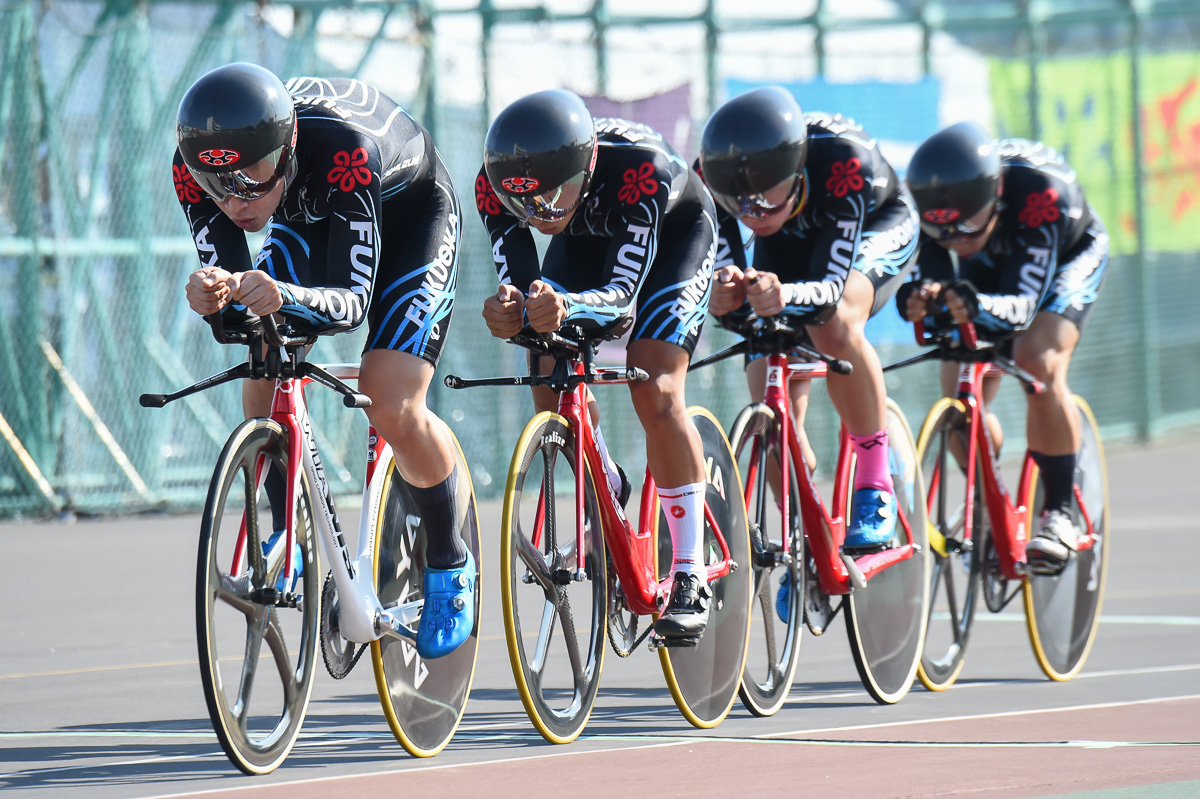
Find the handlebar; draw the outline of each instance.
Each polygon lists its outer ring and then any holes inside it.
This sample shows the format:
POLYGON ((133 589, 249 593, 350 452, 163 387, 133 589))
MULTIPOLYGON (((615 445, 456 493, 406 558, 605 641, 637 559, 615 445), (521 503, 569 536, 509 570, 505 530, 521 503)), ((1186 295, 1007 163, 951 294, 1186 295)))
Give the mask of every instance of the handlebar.
POLYGON ((897 369, 928 360, 938 360, 958 362, 985 362, 993 364, 997 369, 1018 379, 1027 393, 1036 395, 1045 392, 1045 385, 1000 352, 996 343, 980 340, 974 324, 969 322, 955 326, 936 335, 928 335, 922 319, 913 323, 916 342, 922 346, 933 346, 934 348, 915 356, 909 357, 883 367, 884 372, 897 369))
POLYGON ((777 315, 768 317, 759 317, 749 330, 741 331, 743 340, 717 352, 695 361, 689 367, 689 372, 738 354, 753 354, 768 355, 794 352, 814 360, 824 362, 832 372, 842 375, 850 375, 854 366, 848 361, 831 357, 814 349, 806 344, 803 330, 797 330, 777 315))
MULTIPOLYGON (((248 346, 248 360, 173 393, 149 393, 140 395, 139 402, 143 407, 162 407, 171 402, 237 379, 279 379, 306 378, 325 386, 341 394, 346 407, 364 409, 371 406, 371 400, 319 366, 306 361, 307 348, 317 340, 318 333, 297 331, 289 324, 280 325, 272 314, 248 317, 245 323, 234 329, 226 329, 222 313, 218 312, 204 318, 210 325, 215 339, 221 344, 244 344, 248 346)), ((350 329, 350 322, 343 322, 321 334, 330 334, 350 329)))
POLYGON ((470 379, 448 374, 443 383, 452 390, 484 386, 546 386, 559 393, 571 391, 581 384, 642 382, 649 379, 649 373, 637 367, 614 368, 596 367, 594 363, 595 351, 602 338, 589 337, 577 326, 567 325, 554 332, 540 333, 527 327, 507 341, 539 354, 554 357, 555 365, 551 375, 536 374, 536 360, 531 358, 529 376, 497 377, 470 379), (582 364, 582 372, 573 367, 576 362, 582 364))

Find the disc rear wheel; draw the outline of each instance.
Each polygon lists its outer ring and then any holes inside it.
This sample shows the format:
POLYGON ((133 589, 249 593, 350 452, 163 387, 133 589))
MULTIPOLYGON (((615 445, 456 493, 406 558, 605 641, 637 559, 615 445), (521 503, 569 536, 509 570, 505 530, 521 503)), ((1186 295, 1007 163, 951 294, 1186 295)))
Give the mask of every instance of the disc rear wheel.
MULTIPOLYGON (((713 728, 726 717, 737 695, 746 661, 749 631, 751 591, 754 579, 746 514, 741 482, 728 440, 713 416, 703 408, 691 407, 688 413, 702 440, 707 485, 705 501, 724 537, 736 569, 712 582, 709 622, 696 647, 660 647, 658 651, 663 671, 677 706, 690 723, 699 728, 713 728)), ((664 579, 671 567, 670 547, 662 544, 670 540, 665 519, 659 514, 659 577, 664 579)), ((720 562, 722 550, 714 532, 706 521, 704 533, 706 564, 720 562)))
MULTIPOLYGON (((1075 474, 1075 483, 1094 529, 1096 540, 1091 548, 1073 554, 1062 573, 1054 576, 1037 575, 1026 578, 1023 587, 1028 632, 1040 667, 1049 678, 1056 681, 1069 680, 1080 671, 1090 651, 1098 627, 1105 586, 1109 549, 1109 517, 1106 463, 1098 427, 1090 408, 1082 398, 1075 396, 1073 400, 1080 418, 1081 442, 1075 474)), ((1034 531, 1041 512, 1040 482, 1035 476, 1029 485, 1031 494, 1025 498, 1030 512, 1027 529, 1034 531)), ((1070 516, 1079 530, 1086 531, 1087 527, 1080 503, 1072 502, 1070 516)))
MULTIPOLYGON (((386 717, 394 735, 410 754, 423 757, 435 755, 449 743, 463 718, 472 682, 479 645, 482 564, 475 499, 468 468, 458 442, 454 440, 457 480, 458 533, 473 554, 477 570, 475 576, 475 629, 463 644, 446 656, 425 661, 410 641, 386 636, 370 644, 377 690, 386 717)), ((413 502, 409 486, 391 460, 377 468, 386 468, 386 479, 380 503, 374 553, 374 579, 384 609, 422 599, 427 530, 413 502)))
MULTIPOLYGON (((905 417, 890 399, 887 405, 887 425, 890 448, 890 468, 900 509, 907 519, 917 549, 910 558, 893 564, 873 576, 865 589, 851 592, 846 599, 846 618, 852 653, 864 686, 876 701, 885 704, 896 703, 908 693, 916 673, 927 626, 930 579, 930 561, 924 487, 914 442, 905 417)), ((903 528, 897 523, 897 536, 903 536, 903 528)))

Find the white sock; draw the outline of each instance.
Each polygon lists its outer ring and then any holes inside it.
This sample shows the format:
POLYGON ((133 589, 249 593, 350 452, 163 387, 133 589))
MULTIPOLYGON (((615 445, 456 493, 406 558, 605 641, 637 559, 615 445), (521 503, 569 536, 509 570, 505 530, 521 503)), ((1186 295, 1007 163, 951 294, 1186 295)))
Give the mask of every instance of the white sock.
POLYGON ((598 424, 594 429, 595 441, 607 474, 610 485, 615 494, 620 495, 622 485, 616 462, 612 458, 606 446, 603 435, 598 424))
POLYGON ((704 502, 706 485, 704 481, 673 488, 658 488, 658 493, 669 527, 673 549, 672 574, 682 571, 706 579, 706 571, 703 535, 704 525, 704 502))

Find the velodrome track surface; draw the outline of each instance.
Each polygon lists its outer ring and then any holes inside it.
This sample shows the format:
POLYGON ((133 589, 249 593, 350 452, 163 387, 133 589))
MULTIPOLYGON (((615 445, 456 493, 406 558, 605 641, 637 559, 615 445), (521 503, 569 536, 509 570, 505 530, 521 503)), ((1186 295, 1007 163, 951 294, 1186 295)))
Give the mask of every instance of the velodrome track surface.
POLYGON ((309 797, 622 796, 645 792, 668 796, 802 796, 807 798, 1084 796, 1095 799, 1200 797, 1200 515, 1196 498, 1200 437, 1153 448, 1109 452, 1112 524, 1109 582, 1098 639, 1082 674, 1067 684, 1046 681, 1031 652, 1018 602, 997 617, 980 610, 964 673, 954 688, 936 695, 918 686, 897 706, 878 706, 861 689, 840 619, 823 638, 804 637, 797 681, 787 705, 772 719, 753 718, 737 703, 726 722, 709 732, 691 728, 674 707, 655 656, 642 649, 625 661, 608 654, 595 715, 579 740, 563 747, 543 743, 523 712, 508 664, 495 569, 499 506, 489 502, 480 509, 485 538, 483 638, 474 688, 463 725, 446 750, 433 759, 413 759, 394 741, 378 705, 368 658, 342 683, 319 673, 303 735, 287 762, 269 777, 245 778, 226 760, 210 728, 195 661, 193 586, 197 516, 0 525, 0 789, 6 799, 25 797, 161 797, 166 796, 309 797))

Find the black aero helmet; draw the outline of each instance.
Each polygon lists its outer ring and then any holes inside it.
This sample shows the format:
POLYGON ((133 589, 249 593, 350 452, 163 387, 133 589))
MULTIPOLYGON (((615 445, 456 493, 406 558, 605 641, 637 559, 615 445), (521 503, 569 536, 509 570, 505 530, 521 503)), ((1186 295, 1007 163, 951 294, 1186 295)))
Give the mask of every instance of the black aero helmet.
POLYGON ((781 87, 774 86, 755 89, 733 98, 716 110, 706 124, 701 135, 700 160, 702 175, 717 203, 736 217, 750 216, 760 218, 774 214, 797 198, 804 183, 804 170, 808 148, 807 125, 799 104, 791 93, 781 87), (768 189, 786 187, 785 197, 767 197, 768 189))
POLYGON ((184 162, 201 187, 220 202, 233 195, 249 200, 257 199, 270 191, 287 172, 296 141, 296 117, 292 99, 278 77, 262 67, 246 63, 233 63, 215 69, 201 76, 185 93, 178 110, 177 143, 184 162), (254 180, 244 170, 264 159, 274 167, 271 178, 254 180))
POLYGON ((493 189, 503 204, 523 221, 532 218, 547 222, 557 221, 569 214, 585 195, 595 164, 597 140, 592 116, 581 98, 566 90, 549 90, 528 95, 507 106, 491 124, 486 136, 484 169, 493 189))
POLYGON ((910 161, 905 178, 919 210, 922 229, 935 240, 944 241, 977 235, 985 230, 995 209, 1000 185, 1001 161, 992 140, 975 124, 965 122, 952 125, 932 135, 917 148, 910 161))

